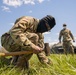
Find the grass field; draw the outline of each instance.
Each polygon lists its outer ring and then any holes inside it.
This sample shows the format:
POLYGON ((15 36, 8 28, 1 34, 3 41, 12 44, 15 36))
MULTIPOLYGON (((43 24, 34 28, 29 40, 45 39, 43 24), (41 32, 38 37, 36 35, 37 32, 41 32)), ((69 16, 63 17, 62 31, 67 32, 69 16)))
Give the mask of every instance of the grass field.
POLYGON ((8 65, 7 66, 8 62, 6 63, 4 60, 3 62, 0 58, 0 75, 76 75, 76 54, 73 58, 70 54, 68 55, 67 56, 63 54, 49 54, 51 55, 47 57, 50 58, 52 60, 53 64, 54 65, 51 65, 47 66, 40 63, 36 55, 33 55, 29 62, 30 62, 30 68, 27 70, 19 70, 13 66, 12 65, 8 65))

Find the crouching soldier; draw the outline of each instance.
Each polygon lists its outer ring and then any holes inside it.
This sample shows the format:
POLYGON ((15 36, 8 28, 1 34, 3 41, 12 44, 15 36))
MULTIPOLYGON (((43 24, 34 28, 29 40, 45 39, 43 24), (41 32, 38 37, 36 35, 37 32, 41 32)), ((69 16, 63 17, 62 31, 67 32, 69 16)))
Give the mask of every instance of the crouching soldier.
MULTIPOLYGON (((52 63, 46 56, 44 52, 44 38, 42 33, 46 32, 50 30, 54 27, 56 23, 55 22, 55 18, 49 15, 46 16, 41 19, 40 20, 29 16, 24 16, 19 18, 15 21, 14 25, 9 31, 2 35, 1 39, 1 43, 4 48, 10 52, 23 51, 23 50, 26 51, 30 51, 28 52, 32 51, 32 53, 28 54, 28 53, 23 55, 19 55, 18 59, 17 60, 16 66, 21 68, 25 68, 25 62, 29 60, 33 54, 33 53, 37 54, 37 56, 40 62, 43 63, 48 64, 52 64, 52 63)), ((15 60, 17 57, 18 56, 15 56, 15 60)))

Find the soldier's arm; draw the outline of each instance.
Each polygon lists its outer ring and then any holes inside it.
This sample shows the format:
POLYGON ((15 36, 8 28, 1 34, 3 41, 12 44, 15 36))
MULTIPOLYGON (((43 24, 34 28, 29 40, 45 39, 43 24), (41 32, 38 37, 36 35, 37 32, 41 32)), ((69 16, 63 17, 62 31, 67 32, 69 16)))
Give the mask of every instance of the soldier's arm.
POLYGON ((42 33, 39 33, 38 36, 39 36, 38 45, 40 47, 43 49, 44 49, 44 37, 42 33))
POLYGON ((62 29, 59 34, 59 42, 61 43, 62 31, 62 29))
POLYGON ((26 20, 22 20, 16 23, 15 24, 11 30, 10 29, 10 34, 13 39, 17 44, 21 46, 26 45, 32 45, 33 44, 26 36, 25 34, 24 36, 24 31, 28 28, 26 28, 28 24, 29 27, 29 22, 26 20))
POLYGON ((74 37, 71 31, 69 31, 71 37, 73 41, 74 43, 75 41, 74 37))

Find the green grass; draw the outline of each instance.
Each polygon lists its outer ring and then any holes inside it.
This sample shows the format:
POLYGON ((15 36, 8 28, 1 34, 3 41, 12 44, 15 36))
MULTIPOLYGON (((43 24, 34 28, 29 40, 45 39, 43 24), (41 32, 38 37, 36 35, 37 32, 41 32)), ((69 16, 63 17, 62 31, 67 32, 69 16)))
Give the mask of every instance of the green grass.
POLYGON ((0 59, 0 75, 76 75, 76 54, 73 58, 70 54, 68 55, 67 56, 63 54, 49 54, 51 55, 47 57, 50 58, 52 60, 53 64, 54 65, 51 65, 47 66, 40 63, 36 55, 33 55, 29 62, 30 62, 30 68, 27 70, 19 70, 13 66, 12 68, 12 65, 6 65, 10 62, 7 62, 7 63, 3 61, 0 59))

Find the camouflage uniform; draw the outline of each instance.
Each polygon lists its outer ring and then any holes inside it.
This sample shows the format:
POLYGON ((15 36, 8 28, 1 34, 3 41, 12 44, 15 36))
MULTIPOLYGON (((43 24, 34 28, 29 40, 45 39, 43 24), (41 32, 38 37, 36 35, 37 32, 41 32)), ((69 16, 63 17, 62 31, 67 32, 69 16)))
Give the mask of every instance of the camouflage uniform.
MULTIPOLYGON (((2 36, 1 40, 2 44, 3 47, 7 50, 11 52, 12 50, 12 52, 15 51, 28 50, 29 51, 33 50, 31 46, 34 44, 44 49, 44 38, 42 34, 43 33, 36 33, 37 26, 39 22, 39 20, 32 17, 26 16, 28 17, 24 16, 20 18, 16 20, 16 21, 12 29, 10 30, 8 31, 10 32, 8 32, 3 35, 2 36)), ((27 55, 23 55, 19 56, 18 62, 16 63, 20 66, 21 66, 25 67, 24 66, 25 61, 29 60, 32 55, 33 54, 25 54, 27 55)), ((44 63, 48 63, 48 61, 49 61, 47 57, 45 55, 43 50, 42 52, 37 54, 38 58, 39 58, 40 62, 44 63)))
POLYGON ((60 32, 59 37, 59 41, 61 41, 61 37, 63 36, 63 46, 64 52, 67 56, 67 52, 70 52, 71 52, 73 56, 74 52, 74 48, 72 43, 72 39, 74 42, 74 38, 70 30, 68 29, 62 29, 60 32), (69 50, 70 51, 68 51, 68 50, 69 50))

